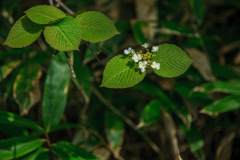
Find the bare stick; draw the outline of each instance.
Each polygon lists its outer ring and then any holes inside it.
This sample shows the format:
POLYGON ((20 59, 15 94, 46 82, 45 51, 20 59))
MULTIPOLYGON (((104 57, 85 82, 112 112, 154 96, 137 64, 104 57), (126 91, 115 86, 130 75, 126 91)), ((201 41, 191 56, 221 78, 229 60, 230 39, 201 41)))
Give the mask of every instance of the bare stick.
POLYGON ((87 42, 88 41, 84 41, 87 46, 92 52, 93 54, 94 52, 95 57, 99 62, 105 66, 106 64, 101 61, 98 57, 97 55, 102 51, 100 50, 99 52, 95 52, 89 45, 87 42))
MULTIPOLYGON (((67 7, 64 3, 60 2, 60 6, 66 11, 70 14, 74 16, 75 14, 72 10, 67 7)), ((59 0, 55 0, 57 1, 59 0)))
POLYGON ((71 71, 72 77, 75 78, 76 78, 76 76, 72 63, 70 58, 67 52, 65 50, 64 52, 68 62, 69 67, 71 71))
POLYGON ((54 6, 53 1, 54 0, 49 0, 49 4, 52 6, 54 6))
POLYGON ((162 153, 159 147, 150 139, 146 133, 139 129, 137 127, 132 121, 133 120, 131 120, 123 114, 114 106, 106 100, 96 88, 92 86, 91 90, 93 91, 93 92, 99 99, 101 101, 113 112, 122 119, 130 126, 139 134, 142 136, 155 152, 157 153, 160 160, 164 160, 163 154, 162 153))
POLYGON ((57 55, 59 52, 60 51, 56 51, 53 55, 53 57, 57 55))
POLYGON ((57 0, 57 2, 56 7, 59 8, 60 6, 61 0, 57 0))

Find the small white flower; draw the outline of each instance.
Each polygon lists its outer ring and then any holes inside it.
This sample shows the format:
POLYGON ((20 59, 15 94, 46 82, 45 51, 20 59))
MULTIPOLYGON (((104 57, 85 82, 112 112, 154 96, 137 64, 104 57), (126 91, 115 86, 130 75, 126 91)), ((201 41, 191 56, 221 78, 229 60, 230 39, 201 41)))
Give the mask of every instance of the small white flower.
POLYGON ((135 52, 134 49, 133 50, 130 46, 129 48, 124 50, 124 54, 128 55, 129 54, 135 52))
POLYGON ((143 61, 139 62, 139 68, 141 68, 141 72, 145 72, 145 68, 147 67, 147 61, 141 62, 143 61))
POLYGON ((145 48, 148 48, 149 44, 147 43, 145 43, 141 45, 145 48))
POLYGON ((151 67, 156 69, 159 70, 160 68, 160 63, 157 63, 154 61, 151 66, 151 67))
POLYGON ((159 47, 157 46, 153 46, 152 48, 152 52, 157 52, 159 49, 159 47))
POLYGON ((141 54, 134 54, 132 58, 135 62, 137 62, 142 59, 141 54))

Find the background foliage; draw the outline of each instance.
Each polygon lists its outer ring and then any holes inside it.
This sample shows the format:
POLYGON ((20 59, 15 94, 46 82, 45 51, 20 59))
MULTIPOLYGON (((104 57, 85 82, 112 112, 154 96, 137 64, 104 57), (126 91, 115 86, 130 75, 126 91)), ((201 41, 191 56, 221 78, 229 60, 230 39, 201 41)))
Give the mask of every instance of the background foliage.
MULTIPOLYGON (((74 67, 77 79, 71 79, 70 70, 63 52, 52 58, 54 51, 44 40, 43 34, 32 44, 26 48, 14 49, 4 45, 0 45, 0 156, 10 159, 14 158, 23 159, 57 159, 57 156, 65 160, 71 158, 109 160, 115 159, 138 160, 153 160, 157 159, 174 160, 182 159, 187 160, 213 160, 230 160, 239 159, 240 155, 239 117, 240 99, 239 75, 240 54, 239 50, 240 42, 239 26, 240 2, 236 0, 177 0, 171 1, 163 0, 159 1, 155 0, 95 0, 63 0, 60 8, 69 15, 78 14, 87 11, 100 11, 113 21, 117 29, 121 33, 104 42, 96 43, 89 43, 95 52, 102 51, 97 57, 105 64, 113 57, 124 52, 122 51, 130 46, 136 50, 140 50, 142 44, 146 42, 153 46, 165 43, 175 44, 185 50, 194 62, 184 74, 176 78, 162 78, 158 76, 151 70, 147 70, 146 76, 142 82, 131 88, 125 89, 111 89, 100 87, 104 67, 81 40, 80 51, 68 52, 74 62, 74 67), (72 10, 67 11, 65 5, 72 10)), ((0 5, 0 44, 5 41, 12 25, 30 8, 37 5, 50 4, 45 0, 34 1, 20 0, 3 0, 0 5)), ((23 47, 28 42, 23 39, 23 47)), ((36 37, 41 33, 37 32, 36 37)))

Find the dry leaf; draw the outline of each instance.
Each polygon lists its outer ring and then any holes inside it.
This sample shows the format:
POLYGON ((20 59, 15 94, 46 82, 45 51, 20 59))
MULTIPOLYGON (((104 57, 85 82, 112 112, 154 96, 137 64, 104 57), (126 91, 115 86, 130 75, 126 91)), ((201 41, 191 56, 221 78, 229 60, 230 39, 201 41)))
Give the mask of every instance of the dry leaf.
POLYGON ((194 48, 187 48, 185 49, 191 58, 194 62, 193 61, 193 65, 199 72, 206 81, 214 81, 216 80, 212 73, 212 69, 211 69, 209 61, 205 53, 198 50, 194 48))
POLYGON ((223 138, 222 139, 219 146, 218 146, 215 157, 217 158, 214 160, 229 160, 231 159, 232 145, 233 141, 235 137, 235 133, 232 133, 228 135, 223 138))
POLYGON ((176 127, 174 122, 171 116, 171 115, 166 112, 162 110, 163 116, 163 121, 165 128, 167 132, 167 134, 169 137, 170 142, 171 146, 172 153, 174 160, 180 160, 179 157, 180 157, 179 154, 179 150, 178 143, 176 135, 176 127))

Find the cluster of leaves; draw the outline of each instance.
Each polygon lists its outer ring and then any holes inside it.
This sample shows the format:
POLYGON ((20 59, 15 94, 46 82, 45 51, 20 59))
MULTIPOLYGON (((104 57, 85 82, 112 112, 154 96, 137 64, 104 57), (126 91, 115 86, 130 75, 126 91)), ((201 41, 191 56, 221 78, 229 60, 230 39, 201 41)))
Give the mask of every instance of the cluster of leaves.
POLYGON ((40 35, 44 28, 44 36, 47 43, 53 48, 59 51, 65 51, 78 50, 80 43, 81 39, 92 42, 97 42, 106 40, 119 33, 111 21, 103 14, 99 12, 92 11, 83 13, 79 15, 75 18, 68 16, 63 12, 59 9, 55 7, 47 5, 38 5, 40 6, 33 7, 24 12, 27 14, 20 18, 14 25, 10 31, 7 39, 4 44, 14 48, 20 48, 25 47, 33 43, 40 35))
MULTIPOLYGON (((91 0, 78 1, 70 0, 65 4, 74 11, 79 10, 83 11, 93 8, 98 10, 115 20, 116 27, 121 33, 104 42, 98 43, 90 43, 91 49, 103 51, 97 56, 104 62, 110 61, 106 66, 116 74, 118 68, 126 67, 127 61, 121 65, 117 62, 109 68, 110 62, 117 57, 123 57, 123 49, 130 45, 136 50, 140 50, 139 45, 147 42, 151 45, 168 46, 172 43, 184 49, 193 61, 193 65, 183 74, 176 78, 162 78, 172 73, 163 73, 163 59, 160 70, 155 71, 149 70, 143 80, 131 88, 119 90, 100 87, 102 76, 106 71, 86 46, 80 43, 81 59, 77 51, 67 53, 73 60, 77 78, 71 80, 67 62, 62 51, 52 59, 53 49, 41 41, 45 36, 40 35, 39 40, 26 48, 14 49, 0 45, 0 140, 0 156, 5 155, 9 159, 51 159, 56 155, 62 159, 102 159, 107 160, 114 159, 147 159, 156 160, 161 158, 161 150, 165 160, 181 159, 188 160, 204 160, 208 159, 223 160, 238 159, 240 138, 238 133, 240 112, 239 73, 239 41, 240 37, 239 28, 240 21, 238 16, 240 3, 236 0, 217 0, 213 1, 197 0, 156 1, 152 3, 148 1, 121 1, 117 2, 109 0, 101 5, 100 1, 95 3, 91 0), (89 150, 96 158, 83 150, 89 150), (155 72, 159 72, 163 75, 158 76, 155 72), (25 118, 18 116, 19 112, 25 118), (51 140, 52 144, 47 145, 51 140), (152 21, 144 21, 148 19, 152 21)), ((13 23, 12 19, 17 20, 27 6, 36 6, 36 1, 12 1, 6 0, 0 7, 2 15, 0 19, 0 41, 7 39, 7 35, 13 23)), ((165 66, 179 68, 183 63, 172 65, 168 62, 165 66)), ((163 53, 158 56, 168 55, 168 51, 162 49, 163 53)), ((57 24, 60 20, 55 23, 41 26, 49 27, 57 24)), ((98 35, 97 31, 90 37, 98 35)), ((117 84, 112 87, 121 88, 117 84)), ((34 22, 26 15, 32 23, 34 22)), ((83 32, 81 27, 82 40, 83 32)))

